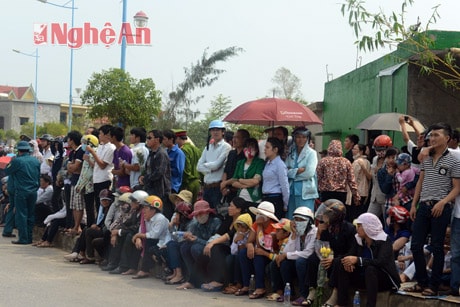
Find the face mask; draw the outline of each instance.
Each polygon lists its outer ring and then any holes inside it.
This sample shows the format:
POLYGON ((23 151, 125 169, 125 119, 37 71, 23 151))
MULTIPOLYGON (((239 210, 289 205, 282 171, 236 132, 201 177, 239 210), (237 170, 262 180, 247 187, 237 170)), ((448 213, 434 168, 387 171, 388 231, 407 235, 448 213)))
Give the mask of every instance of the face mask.
POLYGON ((246 148, 242 151, 244 151, 244 154, 247 159, 251 159, 255 157, 255 150, 248 148, 246 148))
POLYGON ((376 154, 378 157, 379 158, 384 158, 385 157, 385 153, 387 152, 384 151, 377 151, 376 154))
POLYGON ((208 221, 209 215, 207 214, 203 214, 195 217, 199 224, 204 224, 208 221))
POLYGON ((302 235, 305 233, 307 226, 308 228, 309 222, 310 221, 295 221, 296 229, 297 236, 298 235, 302 235))
POLYGON ((82 144, 81 147, 82 150, 85 151, 86 151, 87 144, 82 144))

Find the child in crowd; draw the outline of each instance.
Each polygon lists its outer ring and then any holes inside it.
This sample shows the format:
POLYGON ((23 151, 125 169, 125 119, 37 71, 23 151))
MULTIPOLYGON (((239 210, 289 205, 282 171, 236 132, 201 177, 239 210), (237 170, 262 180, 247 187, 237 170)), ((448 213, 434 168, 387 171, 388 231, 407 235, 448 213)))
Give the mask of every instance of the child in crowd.
POLYGON ((275 237, 277 241, 274 249, 272 253, 268 252, 264 252, 267 257, 272 260, 269 265, 271 284, 273 293, 267 296, 267 300, 271 301, 284 302, 283 292, 284 286, 286 282, 290 282, 292 285, 292 278, 291 274, 285 274, 288 273, 284 270, 281 270, 280 262, 276 260, 282 257, 281 255, 285 254, 285 247, 289 239, 291 232, 291 223, 289 219, 282 218, 279 223, 273 224, 273 226, 276 230, 275 233, 275 237))
POLYGON ((399 187, 393 199, 393 204, 404 206, 409 211, 411 205, 415 190, 415 186, 418 179, 419 171, 418 169, 411 166, 411 156, 406 153, 400 153, 395 161, 397 168, 398 172, 396 172, 395 177, 398 183, 399 183, 399 187))

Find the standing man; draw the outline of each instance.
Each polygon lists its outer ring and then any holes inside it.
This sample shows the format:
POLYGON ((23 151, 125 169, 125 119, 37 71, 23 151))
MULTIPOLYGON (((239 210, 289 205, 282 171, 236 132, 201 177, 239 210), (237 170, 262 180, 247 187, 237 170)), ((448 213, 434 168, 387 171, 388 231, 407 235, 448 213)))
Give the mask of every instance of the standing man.
POLYGON ((192 204, 196 202, 197 198, 200 188, 200 175, 197 169, 197 165, 199 160, 201 156, 201 151, 194 145, 188 140, 187 135, 185 130, 178 130, 175 132, 176 138, 176 143, 179 147, 185 154, 185 164, 183 173, 182 178, 182 183, 181 190, 187 190, 192 192, 193 196, 192 200, 192 204))
POLYGON ((115 146, 113 161, 114 168, 112 170, 112 174, 116 176, 116 187, 118 188, 122 186, 130 186, 130 176, 127 170, 125 170, 124 165, 126 163, 131 163, 132 159, 132 152, 128 146, 123 143, 124 133, 123 128, 119 127, 114 127, 110 132, 111 137, 111 141, 115 146))
POLYGON ((132 128, 130 132, 130 144, 135 145, 131 148, 132 154, 132 158, 131 162, 124 162, 123 166, 126 171, 130 176, 130 185, 131 189, 135 190, 135 188, 139 186, 139 178, 145 169, 146 162, 149 154, 149 149, 147 148, 145 143, 146 139, 146 130, 143 128, 132 128))
MULTIPOLYGON (((144 186, 144 190, 150 195, 155 195, 161 198, 164 204, 169 196, 171 189, 171 168, 168 155, 164 149, 161 146, 163 139, 163 133, 158 130, 152 130, 148 132, 147 141, 147 145, 150 150, 150 153, 148 157, 144 176, 140 176, 139 181, 144 186)), ((169 220, 173 213, 173 208, 164 208, 164 214, 169 220)))
POLYGON ((245 129, 238 129, 235 134, 233 138, 233 145, 234 149, 229 152, 224 170, 220 187, 221 188, 221 192, 225 197, 226 202, 230 203, 237 193, 237 189, 232 187, 233 180, 232 180, 236 166, 237 162, 246 158, 243 151, 246 141, 250 136, 249 132, 245 129))
POLYGON ((224 139, 225 126, 221 120, 214 120, 210 122, 208 133, 208 140, 206 148, 203 151, 201 157, 198 162, 197 169, 200 172, 204 173, 204 184, 203 199, 207 201, 210 204, 211 208, 216 208, 220 202, 222 197, 222 194, 220 190, 220 186, 226 160, 231 147, 224 139), (212 144, 210 144, 210 140, 214 140, 212 144))
MULTIPOLYGON (((411 218, 414 222, 411 245, 416 271, 417 284, 406 290, 414 292, 421 292, 425 296, 437 296, 440 283, 444 264, 444 239, 447 227, 451 219, 452 207, 452 202, 460 191, 460 162, 448 151, 448 145, 452 132, 451 126, 443 123, 439 123, 431 126, 430 138, 431 154, 421 163, 420 176, 415 192, 410 212, 411 218), (428 234, 431 234, 431 241, 433 260, 431 278, 427 274, 425 256, 423 250, 428 234)), ((451 237, 455 236, 453 231, 451 237)))
POLYGON ((51 150, 51 145, 54 140, 54 138, 49 134, 44 134, 40 139, 40 144, 42 148, 42 152, 43 160, 40 167, 40 173, 43 174, 47 174, 45 175, 51 174, 51 166, 49 165, 47 160, 52 157, 53 157, 53 154, 51 150))
POLYGON ((163 139, 162 144, 167 150, 168 155, 171 166, 171 193, 177 194, 180 190, 182 183, 182 179, 183 173, 185 166, 185 154, 178 146, 175 142, 176 137, 173 131, 168 129, 163 131, 163 139))
POLYGON ((88 145, 87 149, 88 153, 92 155, 94 159, 94 164, 90 160, 90 165, 94 167, 93 172, 93 182, 96 208, 96 212, 99 212, 100 203, 99 194, 102 190, 106 189, 110 189, 112 183, 113 177, 112 173, 113 165, 113 159, 115 147, 111 142, 110 132, 113 126, 109 125, 104 125, 99 128, 99 145, 96 151, 88 145))
POLYGON ((352 150, 355 145, 359 143, 359 138, 357 135, 353 134, 346 136, 344 142, 344 148, 347 152, 345 154, 345 158, 347 158, 352 164, 354 160, 352 150))
POLYGON ((71 175, 70 180, 71 184, 71 188, 70 209, 72 210, 74 221, 74 225, 70 232, 70 234, 76 235, 81 233, 81 229, 80 224, 83 217, 84 206, 84 202, 83 195, 81 191, 77 191, 76 186, 78 182, 82 169, 84 152, 81 148, 81 142, 82 136, 80 132, 76 131, 70 131, 67 136, 69 146, 72 150, 69 156, 69 161, 67 164, 67 170, 71 175))
MULTIPOLYGON (((451 228, 451 240, 450 244, 451 248, 451 276, 450 281, 451 291, 451 295, 459 296, 460 282, 460 195, 457 195, 453 209, 452 213, 451 228)), ((448 149, 456 159, 460 162, 460 150, 453 148, 448 149)), ((448 146, 452 146, 452 141, 450 141, 448 146)), ((453 138, 454 138, 456 133, 454 129, 453 138)), ((458 131, 457 133, 457 144, 458 142, 458 131)))
POLYGON ((15 221, 19 236, 17 241, 12 241, 13 244, 32 244, 32 238, 33 228, 35 221, 35 205, 37 197, 37 193, 40 183, 40 164, 35 157, 30 156, 30 147, 28 143, 24 141, 20 141, 17 146, 18 156, 11 161, 6 168, 5 173, 14 184, 12 194, 14 198, 15 216, 15 221))

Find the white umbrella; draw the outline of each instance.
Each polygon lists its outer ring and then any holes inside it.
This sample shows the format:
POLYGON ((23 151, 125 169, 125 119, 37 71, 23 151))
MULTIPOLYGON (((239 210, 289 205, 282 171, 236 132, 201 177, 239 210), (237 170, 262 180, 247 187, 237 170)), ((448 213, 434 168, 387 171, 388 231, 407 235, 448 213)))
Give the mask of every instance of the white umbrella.
MULTIPOLYGON (((397 131, 401 131, 401 127, 399 121, 400 116, 405 116, 405 114, 397 113, 378 113, 368 117, 359 124, 356 128, 366 130, 378 130, 397 131)), ((411 116, 414 124, 419 131, 423 132, 425 129, 424 125, 417 119, 411 116)), ((407 132, 415 132, 414 128, 405 122, 407 132)))

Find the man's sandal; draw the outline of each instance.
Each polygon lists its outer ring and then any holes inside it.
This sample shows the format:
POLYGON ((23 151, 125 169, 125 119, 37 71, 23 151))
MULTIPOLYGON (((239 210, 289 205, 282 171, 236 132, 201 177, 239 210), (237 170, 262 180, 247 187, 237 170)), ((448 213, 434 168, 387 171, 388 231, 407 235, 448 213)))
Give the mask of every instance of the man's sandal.
POLYGON ((425 290, 421 285, 417 284, 414 285, 410 287, 404 288, 403 287, 403 291, 411 293, 421 293, 425 290))

